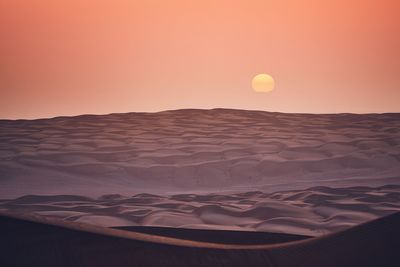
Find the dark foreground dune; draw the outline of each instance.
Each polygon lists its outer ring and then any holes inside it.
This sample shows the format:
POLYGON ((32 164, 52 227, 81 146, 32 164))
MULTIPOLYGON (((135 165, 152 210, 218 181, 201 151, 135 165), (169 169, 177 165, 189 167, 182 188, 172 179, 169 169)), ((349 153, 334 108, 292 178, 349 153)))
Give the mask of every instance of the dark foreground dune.
MULTIPOLYGON (((400 266, 400 213, 396 213, 343 231, 321 237, 274 244, 259 244, 255 235, 244 232, 236 232, 232 237, 244 240, 252 239, 256 242, 252 245, 245 241, 241 244, 206 242, 208 237, 212 242, 214 233, 221 235, 222 231, 203 231, 202 241, 179 239, 162 235, 151 234, 107 228, 40 217, 17 216, 3 213, 0 217, 0 266, 154 266, 276 266, 305 266, 309 267, 318 266, 352 267, 357 266, 400 266)), ((188 236, 198 230, 184 230, 175 235, 184 239, 186 231, 188 236)), ((163 230, 170 231, 169 236, 174 236, 176 229, 163 230)), ((267 238, 268 234, 264 233, 262 238, 267 238)), ((226 231, 223 235, 230 235, 226 231)), ((152 229, 156 232, 161 230, 152 229)))
POLYGON ((310 236, 306 236, 293 234, 266 232, 243 231, 223 230, 195 229, 175 228, 166 227, 132 226, 124 226, 122 227, 114 227, 116 229, 129 231, 175 238, 196 241, 216 243, 227 244, 253 245, 256 244, 271 244, 295 241, 311 238, 310 236))

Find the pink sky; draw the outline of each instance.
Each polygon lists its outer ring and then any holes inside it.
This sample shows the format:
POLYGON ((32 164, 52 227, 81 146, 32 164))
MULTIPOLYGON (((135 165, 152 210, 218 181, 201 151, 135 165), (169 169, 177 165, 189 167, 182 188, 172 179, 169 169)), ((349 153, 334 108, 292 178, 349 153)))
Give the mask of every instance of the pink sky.
POLYGON ((109 1, 59 0, 0 0, 0 118, 32 118, 84 114, 97 114, 138 111, 155 111, 184 108, 212 108, 217 107, 289 112, 324 113, 349 112, 363 113, 376 112, 400 112, 400 1, 346 0, 325 1, 251 0, 215 0, 189 1, 185 0, 109 1), (270 93, 255 93, 251 88, 251 78, 258 73, 268 73, 276 79, 276 89, 270 93))

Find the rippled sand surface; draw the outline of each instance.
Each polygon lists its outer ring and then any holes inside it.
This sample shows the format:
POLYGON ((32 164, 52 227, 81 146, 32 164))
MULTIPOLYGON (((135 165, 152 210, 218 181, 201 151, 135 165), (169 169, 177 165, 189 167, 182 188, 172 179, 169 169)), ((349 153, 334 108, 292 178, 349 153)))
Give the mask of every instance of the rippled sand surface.
POLYGON ((340 229, 399 210, 400 161, 400 114, 346 114, 328 115, 290 114, 239 110, 215 109, 211 110, 180 110, 155 113, 132 113, 95 116, 91 115, 35 120, 0 120, 0 189, 1 209, 10 209, 16 212, 33 212, 45 215, 109 226, 136 225, 151 225, 181 227, 278 231, 315 235, 340 229))
POLYGON ((306 190, 286 191, 273 193, 251 192, 226 195, 218 194, 199 195, 191 194, 183 194, 168 196, 163 196, 147 194, 140 194, 130 197, 123 197, 119 195, 106 195, 96 199, 80 196, 67 195, 49 196, 24 196, 14 200, 6 200, 0 201, 0 210, 10 211, 20 214, 33 214, 102 226, 160 226, 202 229, 214 229, 277 232, 316 236, 345 229, 363 222, 396 212, 400 210, 400 186, 385 186, 376 188, 362 187, 340 188, 317 187, 306 190))

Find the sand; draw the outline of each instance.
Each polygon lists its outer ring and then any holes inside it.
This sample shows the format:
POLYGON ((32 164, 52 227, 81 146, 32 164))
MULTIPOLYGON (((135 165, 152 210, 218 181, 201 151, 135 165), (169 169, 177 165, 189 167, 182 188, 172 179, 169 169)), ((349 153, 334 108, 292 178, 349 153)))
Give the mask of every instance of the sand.
POLYGON ((6 200, 0 201, 0 210, 8 211, 17 214, 33 214, 70 221, 110 227, 125 226, 162 226, 197 229, 208 229, 254 231, 262 231, 297 234, 311 236, 318 236, 345 229, 350 227, 400 210, 400 186, 393 185, 374 188, 364 187, 338 188, 316 187, 305 190, 285 191, 273 193, 251 192, 232 194, 210 194, 204 195, 184 194, 165 196, 146 194, 140 194, 130 197, 123 197, 119 195, 108 195, 96 198, 69 195, 43 196, 28 195, 12 200, 6 200))
POLYGON ((281 232, 313 236, 317 236, 345 229, 399 210, 400 160, 400 114, 334 114, 328 115, 294 114, 222 109, 200 110, 189 109, 154 113, 132 113, 95 116, 91 115, 34 120, 0 120, 0 209, 21 214, 33 214, 104 226, 153 226, 281 232))
MULTIPOLYGON (((290 235, 282 235, 283 241, 279 243, 264 242, 260 239, 268 240, 268 233, 253 235, 243 231, 239 232, 192 230, 178 231, 172 228, 159 234, 155 228, 151 234, 141 232, 107 228, 58 220, 35 216, 17 216, 0 212, 0 266, 175 266, 235 266, 294 267, 305 266, 309 267, 332 266, 351 267, 355 266, 374 267, 397 267, 400 263, 398 251, 400 244, 400 212, 332 234, 317 238, 290 237, 290 235), (215 234, 225 237, 226 242, 212 243, 215 234), (236 240, 246 240, 247 242, 233 244, 229 242, 229 236, 236 240), (202 236, 200 242, 196 237, 202 236)), ((272 234, 271 239, 276 238, 277 234, 272 234)))

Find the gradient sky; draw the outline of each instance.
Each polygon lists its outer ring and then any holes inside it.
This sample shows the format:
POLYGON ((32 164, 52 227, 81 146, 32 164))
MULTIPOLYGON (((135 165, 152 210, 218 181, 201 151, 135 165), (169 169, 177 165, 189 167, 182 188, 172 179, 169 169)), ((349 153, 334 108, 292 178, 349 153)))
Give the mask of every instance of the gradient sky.
POLYGON ((154 111, 183 108, 210 108, 219 107, 288 112, 323 113, 352 112, 360 113, 379 112, 400 112, 400 2, 396 0, 365 0, 361 1, 349 0, 316 1, 262 0, 149 0, 145 1, 131 0, 90 1, 80 0, 0 0, 0 118, 33 118, 63 115, 92 114, 138 111, 154 111), (255 93, 251 88, 251 80, 256 73, 268 73, 276 79, 276 89, 270 93, 255 93))

